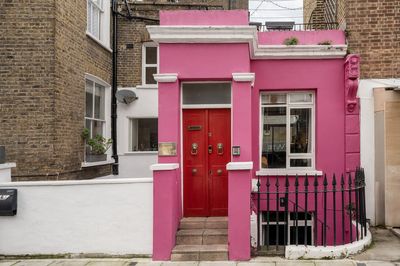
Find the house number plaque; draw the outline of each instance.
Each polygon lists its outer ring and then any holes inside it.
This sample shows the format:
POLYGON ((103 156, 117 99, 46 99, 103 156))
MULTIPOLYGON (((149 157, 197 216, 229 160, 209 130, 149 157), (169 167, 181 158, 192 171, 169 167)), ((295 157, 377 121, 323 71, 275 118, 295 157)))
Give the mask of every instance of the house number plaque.
POLYGON ((161 156, 176 156, 177 154, 176 147, 176 143, 174 142, 160 142, 158 145, 158 155, 161 156))

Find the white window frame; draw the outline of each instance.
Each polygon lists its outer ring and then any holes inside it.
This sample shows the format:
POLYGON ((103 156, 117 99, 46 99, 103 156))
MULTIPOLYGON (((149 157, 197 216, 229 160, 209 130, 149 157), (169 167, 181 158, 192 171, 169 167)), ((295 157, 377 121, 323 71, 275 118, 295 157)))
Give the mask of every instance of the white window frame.
POLYGON ((100 0, 100 5, 93 0, 87 0, 87 22, 86 33, 88 37, 89 37, 99 44, 108 51, 112 52, 110 45, 110 22, 111 10, 110 1, 106 0, 100 0), (99 31, 98 32, 99 36, 94 35, 93 28, 93 24, 91 20, 93 19, 93 14, 92 16, 93 9, 99 10, 99 19, 98 23, 99 27, 99 31), (90 23, 91 27, 89 27, 89 20, 91 21, 90 23))
POLYGON ((312 170, 307 173, 314 174, 320 174, 319 171, 311 171, 315 169, 315 144, 316 140, 315 135, 315 93, 312 91, 301 90, 303 91, 274 91, 276 92, 264 91, 260 92, 260 131, 259 129, 260 139, 259 164, 260 170, 258 174, 269 174, 269 172, 286 174, 291 172, 300 174, 304 171, 312 170), (262 164, 261 157, 262 159, 263 137, 263 127, 264 123, 263 118, 263 107, 286 107, 286 168, 262 168, 262 164), (290 113, 291 109, 303 109, 305 108, 311 109, 311 143, 312 141, 311 149, 311 153, 290 153, 290 113), (262 96, 268 94, 286 94, 286 104, 262 104, 262 96), (312 96, 311 103, 291 103, 289 98, 291 94, 300 94, 298 93, 311 94, 312 96), (311 167, 290 167, 290 159, 311 159, 311 167))
MULTIPOLYGON (((128 137, 129 137, 128 142, 128 153, 139 153, 144 154, 149 153, 153 154, 158 154, 158 146, 156 151, 140 151, 139 150, 135 151, 132 149, 132 139, 133 135, 132 128, 132 124, 133 120, 148 119, 156 119, 158 123, 158 117, 152 116, 148 116, 150 117, 128 117, 129 132, 128 137)), ((157 129, 157 135, 159 131, 157 129)))
POLYGON ((157 44, 153 42, 144 42, 142 46, 142 85, 139 87, 146 88, 157 88, 158 86, 157 80, 155 84, 149 84, 145 83, 146 79, 146 68, 149 67, 157 67, 157 69, 156 73, 160 72, 159 71, 159 48, 157 44), (147 64, 146 61, 146 48, 149 47, 157 47, 157 63, 155 64, 147 64))
MULTIPOLYGON (((85 103, 85 109, 83 125, 84 129, 86 126, 86 120, 99 121, 104 122, 102 132, 103 130, 103 137, 107 138, 111 138, 111 120, 110 122, 111 114, 111 108, 109 103, 111 98, 111 85, 99 78, 93 75, 85 73, 85 92, 86 90, 86 80, 90 80, 93 84, 95 89, 96 84, 100 85, 104 87, 104 105, 105 103, 104 110, 104 119, 97 119, 93 117, 86 117, 86 100, 85 103)), ((107 156, 107 161, 101 162, 86 162, 86 151, 85 149, 84 156, 84 162, 82 163, 82 167, 90 167, 90 166, 110 163, 113 161, 109 160, 111 153, 111 148, 106 152, 107 156)), ((94 98, 93 99, 93 112, 92 110, 94 116, 94 98)), ((95 96, 93 92, 93 97, 95 96)), ((86 144, 84 148, 86 149, 86 144)), ((91 133, 93 132, 91 129, 91 133)))

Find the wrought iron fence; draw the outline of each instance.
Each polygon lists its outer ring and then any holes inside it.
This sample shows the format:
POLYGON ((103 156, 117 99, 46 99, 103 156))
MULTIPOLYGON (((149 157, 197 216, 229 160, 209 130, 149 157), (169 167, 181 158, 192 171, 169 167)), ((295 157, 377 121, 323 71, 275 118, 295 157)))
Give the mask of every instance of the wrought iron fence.
POLYGON ((269 31, 303 31, 324 30, 334 30, 339 28, 339 24, 335 22, 330 22, 328 23, 311 23, 293 24, 292 28, 282 27, 283 28, 275 27, 269 27, 266 25, 257 25, 257 30, 262 32, 269 31))
POLYGON ((335 246, 353 242, 365 237, 367 233, 367 224, 365 206, 365 176, 362 168, 358 168, 354 173, 349 173, 338 178, 333 174, 329 179, 327 175, 319 176, 264 176, 258 178, 257 191, 252 193, 253 201, 256 205, 257 211, 257 249, 270 250, 272 246, 277 250, 286 245, 296 245, 335 246))

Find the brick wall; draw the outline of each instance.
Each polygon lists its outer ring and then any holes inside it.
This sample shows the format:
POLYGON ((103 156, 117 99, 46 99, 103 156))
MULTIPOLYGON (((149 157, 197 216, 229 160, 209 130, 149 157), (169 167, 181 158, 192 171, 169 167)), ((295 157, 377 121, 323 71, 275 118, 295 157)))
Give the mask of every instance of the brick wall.
POLYGON ((400 78, 400 65, 399 61, 400 55, 400 1, 396 0, 376 0, 372 1, 346 0, 346 26, 348 33, 348 42, 351 53, 356 53, 361 55, 361 78, 400 78))
POLYGON ((304 8, 303 11, 304 23, 324 23, 326 22, 325 18, 324 7, 324 0, 304 0, 303 3, 304 8))
POLYGON ((81 169, 84 151, 81 135, 84 123, 85 89, 85 72, 95 75, 111 84, 111 53, 86 36, 86 1, 77 0, 69 1, 39 0, 33 5, 31 1, 25 0, 14 1, 8 0, 0 3, 0 60, 5 64, 0 69, 0 118, 1 124, 0 145, 6 145, 7 161, 17 162, 17 168, 13 169, 13 180, 83 179, 110 174, 110 166, 105 166, 81 169))
MULTIPOLYGON (((159 23, 143 20, 128 20, 124 18, 119 18, 118 37, 119 48, 118 53, 118 85, 122 87, 133 87, 142 84, 141 77, 142 73, 142 48, 143 42, 151 41, 146 29, 146 25, 157 24, 159 23)), ((227 9, 229 5, 228 0, 181 0, 176 3, 158 0, 154 2, 130 2, 130 7, 134 15, 158 19, 158 12, 161 10, 188 10, 192 9, 196 10, 201 9, 227 9)), ((241 0, 235 0, 231 2, 233 8, 242 9, 248 9, 248 2, 241 0)))

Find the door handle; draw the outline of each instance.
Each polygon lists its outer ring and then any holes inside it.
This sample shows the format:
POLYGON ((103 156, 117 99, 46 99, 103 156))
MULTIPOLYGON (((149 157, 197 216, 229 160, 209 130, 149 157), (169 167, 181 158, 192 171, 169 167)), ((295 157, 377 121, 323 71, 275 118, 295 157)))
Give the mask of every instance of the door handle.
POLYGON ((218 176, 222 175, 222 170, 220 169, 217 170, 217 175, 220 175, 218 176))
POLYGON ((195 175, 197 173, 197 169, 195 168, 193 168, 192 171, 192 175, 195 175))
POLYGON ((198 144, 196 143, 192 143, 191 154, 192 155, 197 155, 198 151, 198 144))
POLYGON ((217 146, 217 154, 219 155, 223 155, 224 151, 223 144, 222 143, 218 143, 217 146))
POLYGON ((211 154, 212 154, 213 149, 211 144, 210 146, 209 144, 208 149, 208 153, 211 154))

